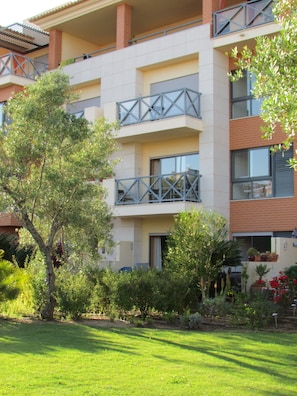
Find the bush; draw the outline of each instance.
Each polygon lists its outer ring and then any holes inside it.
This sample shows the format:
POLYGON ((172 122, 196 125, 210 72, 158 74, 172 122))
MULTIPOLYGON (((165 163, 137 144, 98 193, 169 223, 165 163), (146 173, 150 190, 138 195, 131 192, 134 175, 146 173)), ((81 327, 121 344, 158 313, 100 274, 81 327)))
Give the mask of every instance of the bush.
POLYGON ((261 293, 257 293, 247 302, 241 302, 239 301, 234 304, 233 311, 233 318, 235 322, 242 324, 248 327, 248 328, 257 329, 265 327, 272 321, 272 315, 277 309, 276 305, 271 301, 268 300, 266 295, 261 293))
POLYGON ((191 330, 198 329, 201 327, 203 321, 200 313, 196 312, 197 313, 189 314, 185 314, 180 316, 180 319, 181 325, 186 327, 191 330))
POLYGON ((47 290, 46 279, 46 271, 44 263, 44 259, 41 253, 37 251, 34 256, 32 256, 28 263, 25 264, 25 269, 27 272, 29 279, 29 287, 31 291, 31 296, 32 302, 31 300, 32 309, 34 314, 40 315, 46 303, 46 294, 47 290))
POLYGON ((158 292, 155 293, 155 308, 161 312, 169 312, 173 311, 181 314, 190 308, 197 307, 197 294, 198 296, 197 283, 188 273, 179 273, 174 271, 170 271, 165 269, 165 270, 159 273, 156 279, 156 287, 158 292))
POLYGON ((11 300, 16 298, 20 292, 21 288, 21 276, 20 269, 15 267, 12 263, 7 260, 3 259, 4 251, 0 249, 0 301, 11 300))
POLYGON ((92 286, 87 277, 84 273, 80 272, 74 273, 70 271, 66 268, 60 268, 56 274, 56 291, 55 296, 57 304, 57 310, 61 312, 64 317, 68 316, 72 319, 78 320, 87 310, 90 304, 92 286))
POLYGON ((217 317, 224 317, 228 314, 230 313, 230 309, 231 309, 230 303, 226 302, 226 297, 227 296, 223 295, 222 296, 218 296, 212 299, 206 299, 200 304, 199 309, 202 315, 206 317, 212 318, 217 317))
POLYGON ((142 318, 145 319, 149 312, 155 307, 157 298, 159 292, 158 285, 159 272, 152 270, 147 271, 139 270, 128 273, 122 273, 118 275, 120 276, 116 302, 119 309, 127 312, 133 308, 136 310, 140 311, 142 318))
POLYGON ((92 292, 90 304, 90 310, 94 313, 105 314, 109 316, 114 316, 114 311, 116 310, 116 306, 115 302, 117 294, 118 285, 120 274, 114 272, 109 269, 89 268, 87 271, 87 276, 92 285, 92 292))

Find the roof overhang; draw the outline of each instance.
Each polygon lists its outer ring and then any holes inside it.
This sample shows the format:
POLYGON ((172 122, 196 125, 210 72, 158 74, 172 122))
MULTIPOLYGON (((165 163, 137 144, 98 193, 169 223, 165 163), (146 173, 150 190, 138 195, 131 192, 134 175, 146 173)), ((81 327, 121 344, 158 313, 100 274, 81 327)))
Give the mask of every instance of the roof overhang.
POLYGON ((42 48, 48 46, 49 42, 49 34, 39 29, 29 25, 21 24, 17 23, 4 27, 0 27, 0 46, 7 49, 11 51, 18 52, 22 54, 26 54, 31 52, 42 48))

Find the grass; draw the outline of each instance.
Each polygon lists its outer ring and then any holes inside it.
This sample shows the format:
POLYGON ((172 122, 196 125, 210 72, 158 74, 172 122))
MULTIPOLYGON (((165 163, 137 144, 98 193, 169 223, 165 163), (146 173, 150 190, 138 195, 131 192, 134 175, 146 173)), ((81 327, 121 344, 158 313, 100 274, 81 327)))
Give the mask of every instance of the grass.
POLYGON ((274 332, 208 332, 138 328, 99 327, 80 323, 50 323, 38 322, 28 323, 5 320, 0 320, 0 351, 1 363, 0 378, 1 384, 0 395, 44 396, 51 395, 81 395, 128 396, 139 395, 143 396, 192 395, 249 395, 284 396, 296 395, 297 339, 297 334, 274 332))

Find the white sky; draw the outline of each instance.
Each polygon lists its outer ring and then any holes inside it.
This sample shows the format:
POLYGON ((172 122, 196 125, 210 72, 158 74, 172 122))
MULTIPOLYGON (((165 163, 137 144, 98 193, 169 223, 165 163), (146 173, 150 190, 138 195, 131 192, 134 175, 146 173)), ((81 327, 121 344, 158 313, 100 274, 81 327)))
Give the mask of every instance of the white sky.
POLYGON ((21 23, 25 20, 31 17, 39 14, 43 12, 56 7, 63 4, 70 2, 70 0, 8 0, 2 0, 1 4, 0 19, 0 25, 5 27, 12 24, 17 22, 21 23))

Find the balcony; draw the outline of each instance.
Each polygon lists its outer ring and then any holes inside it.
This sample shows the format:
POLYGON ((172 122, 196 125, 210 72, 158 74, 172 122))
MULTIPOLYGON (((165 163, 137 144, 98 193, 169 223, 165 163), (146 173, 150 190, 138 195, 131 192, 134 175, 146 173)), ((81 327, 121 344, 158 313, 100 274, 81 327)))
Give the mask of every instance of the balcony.
POLYGON ((213 13, 213 35, 216 37, 250 28, 272 22, 274 21, 274 16, 272 11, 273 5, 273 0, 263 0, 261 1, 255 0, 228 8, 217 11, 213 13))
POLYGON ((180 201, 197 202, 201 202, 200 195, 200 176, 198 171, 190 170, 186 172, 161 175, 146 176, 133 178, 119 179, 115 180, 115 205, 129 205, 153 203, 176 202, 180 201))
POLYGON ((48 65, 42 62, 34 60, 34 59, 23 56, 19 54, 10 53, 0 57, 0 77, 5 76, 11 75, 25 78, 33 80, 40 75, 48 70, 48 65))
POLYGON ((151 96, 141 97, 117 103, 118 109, 118 117, 122 126, 163 119, 182 115, 186 115, 201 119, 200 106, 200 98, 201 94, 192 90, 186 88, 154 95, 151 96))

